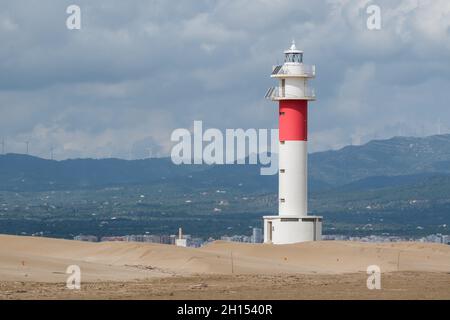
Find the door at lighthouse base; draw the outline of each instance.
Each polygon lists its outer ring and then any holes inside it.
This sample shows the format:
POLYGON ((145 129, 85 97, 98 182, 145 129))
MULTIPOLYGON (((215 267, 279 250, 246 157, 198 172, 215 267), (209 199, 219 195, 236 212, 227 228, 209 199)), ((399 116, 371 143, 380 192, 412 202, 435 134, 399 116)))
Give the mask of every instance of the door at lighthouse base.
POLYGON ((268 233, 268 242, 272 242, 272 221, 268 221, 267 229, 268 233))

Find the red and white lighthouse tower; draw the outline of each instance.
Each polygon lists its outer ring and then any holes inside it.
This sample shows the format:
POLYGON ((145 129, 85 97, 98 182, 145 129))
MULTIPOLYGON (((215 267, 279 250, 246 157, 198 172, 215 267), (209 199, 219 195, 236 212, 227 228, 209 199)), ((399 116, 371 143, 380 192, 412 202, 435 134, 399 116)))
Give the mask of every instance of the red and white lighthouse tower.
POLYGON ((303 52, 297 49, 294 40, 291 46, 285 53, 285 64, 274 67, 271 77, 279 80, 279 85, 268 90, 265 97, 279 103, 279 214, 275 216, 264 216, 264 243, 283 244, 321 240, 322 222, 322 217, 314 216, 308 216, 307 205, 307 156, 308 120, 308 101, 315 100, 314 90, 308 84, 309 79, 315 78, 315 66, 303 65, 303 52))

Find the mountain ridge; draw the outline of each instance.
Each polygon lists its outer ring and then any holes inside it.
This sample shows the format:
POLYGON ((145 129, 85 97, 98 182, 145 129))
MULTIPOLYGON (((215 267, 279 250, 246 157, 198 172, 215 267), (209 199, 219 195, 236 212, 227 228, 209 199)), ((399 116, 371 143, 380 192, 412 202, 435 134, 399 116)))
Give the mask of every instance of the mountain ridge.
MULTIPOLYGON (((174 165, 169 158, 156 158, 137 160, 126 160, 114 158, 98 159, 70 159, 57 161, 19 154, 0 155, 0 190, 9 191, 17 191, 54 190, 103 187, 115 185, 140 184, 154 183, 163 180, 201 185, 221 184, 232 185, 239 181, 253 188, 260 186, 270 191, 277 189, 277 176, 260 176, 260 165, 174 165)), ((347 146, 341 149, 313 153, 309 154, 309 186, 314 192, 346 185, 372 177, 409 176, 425 174, 450 174, 450 134, 431 136, 422 138, 406 137, 395 137, 385 140, 374 140, 360 146, 347 146)))

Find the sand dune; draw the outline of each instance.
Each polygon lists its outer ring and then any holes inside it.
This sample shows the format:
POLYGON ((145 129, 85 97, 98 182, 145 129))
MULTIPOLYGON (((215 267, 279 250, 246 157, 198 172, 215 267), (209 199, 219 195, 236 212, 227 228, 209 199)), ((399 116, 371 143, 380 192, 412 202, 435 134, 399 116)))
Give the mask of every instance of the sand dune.
POLYGON ((365 243, 328 241, 276 246, 263 244, 244 244, 223 242, 219 241, 199 249, 178 247, 169 245, 113 242, 93 243, 54 239, 29 237, 0 236, 0 281, 62 282, 67 278, 65 271, 68 266, 74 264, 81 266, 83 281, 124 281, 176 275, 187 276, 202 274, 334 274, 365 272, 368 265, 374 264, 380 266, 382 272, 404 271, 419 272, 450 272, 450 246, 436 244, 406 243, 371 244, 365 243))

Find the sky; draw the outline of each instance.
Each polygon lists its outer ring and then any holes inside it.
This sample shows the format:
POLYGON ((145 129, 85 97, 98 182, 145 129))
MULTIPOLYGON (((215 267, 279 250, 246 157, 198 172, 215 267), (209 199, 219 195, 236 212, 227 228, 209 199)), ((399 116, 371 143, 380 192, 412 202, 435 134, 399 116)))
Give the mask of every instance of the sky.
POLYGON ((151 1, 81 0, 3 0, 0 5, 0 142, 5 139, 7 152, 25 153, 28 140, 30 154, 50 159, 52 150, 54 159, 115 157, 129 159, 169 155, 172 144, 169 137, 176 128, 192 129, 194 120, 202 120, 204 128, 277 128, 277 104, 263 99, 267 88, 276 84, 270 77, 272 66, 283 62, 283 51, 289 47, 292 40, 304 51, 304 63, 316 65, 317 77, 311 82, 318 99, 310 104, 309 121, 309 151, 314 152, 400 135, 419 136, 450 132, 450 1, 446 0, 351 0, 308 1, 298 0, 151 1), (68 30, 66 8, 73 3, 81 8, 81 30, 68 30), (381 10, 381 29, 368 30, 366 8, 376 4, 381 10))

